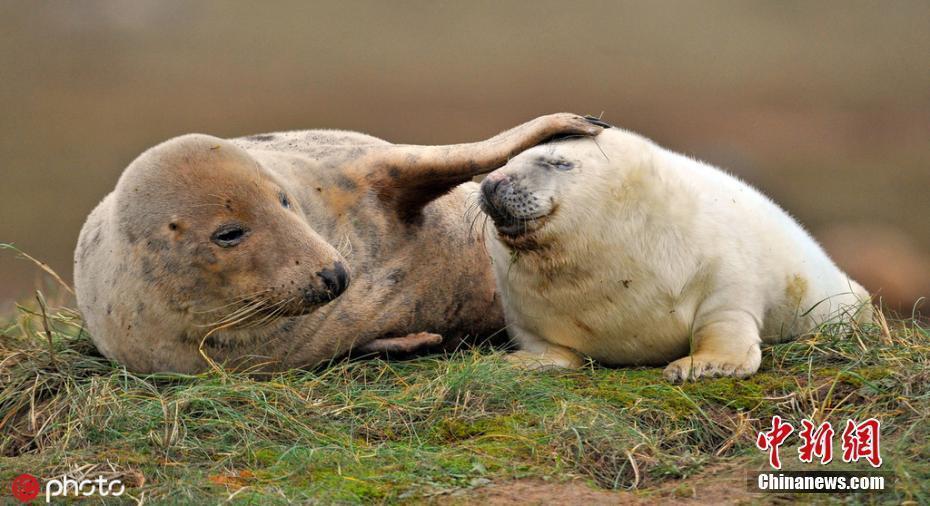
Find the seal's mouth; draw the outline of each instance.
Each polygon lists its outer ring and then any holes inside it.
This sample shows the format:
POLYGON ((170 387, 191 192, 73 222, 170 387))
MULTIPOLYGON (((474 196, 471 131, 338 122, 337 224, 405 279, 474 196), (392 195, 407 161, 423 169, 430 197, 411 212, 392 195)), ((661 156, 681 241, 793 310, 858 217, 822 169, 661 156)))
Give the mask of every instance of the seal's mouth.
POLYGON ((546 215, 537 218, 523 219, 497 220, 491 217, 499 234, 500 235, 510 239, 515 239, 532 235, 539 231, 547 222, 550 215, 546 215))
POLYGON ((543 204, 537 196, 524 189, 519 182, 508 176, 492 173, 482 182, 479 201, 482 210, 492 219, 501 241, 511 249, 525 249, 540 243, 540 232, 557 212, 558 204, 551 198, 543 204))
POLYGON ((482 198, 482 207, 485 212, 492 220, 498 233, 498 237, 504 245, 513 250, 540 250, 547 241, 543 240, 541 233, 546 225, 552 218, 558 209, 557 204, 545 215, 529 218, 517 218, 503 212, 482 198))
POLYGON ((509 237, 514 238, 534 233, 542 228, 550 219, 558 209, 558 205, 554 204, 552 208, 545 214, 525 217, 515 216, 504 206, 497 205, 493 200, 488 198, 485 194, 480 197, 480 204, 482 209, 492 220, 499 234, 509 237))

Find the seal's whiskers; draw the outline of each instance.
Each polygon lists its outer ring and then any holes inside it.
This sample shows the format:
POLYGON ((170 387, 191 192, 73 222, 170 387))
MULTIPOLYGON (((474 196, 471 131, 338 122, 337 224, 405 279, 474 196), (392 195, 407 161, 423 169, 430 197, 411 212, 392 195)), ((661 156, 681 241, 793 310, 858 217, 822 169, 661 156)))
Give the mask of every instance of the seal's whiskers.
POLYGON ((234 311, 226 316, 215 322, 198 326, 205 327, 225 326, 231 322, 238 323, 257 313, 263 309, 267 303, 269 299, 262 298, 234 311))
POLYGON ((266 293, 272 290, 268 289, 264 289, 249 294, 243 295, 234 299, 230 302, 226 304, 210 309, 199 311, 192 311, 192 313, 197 314, 204 314, 214 312, 248 301, 248 300, 266 293))

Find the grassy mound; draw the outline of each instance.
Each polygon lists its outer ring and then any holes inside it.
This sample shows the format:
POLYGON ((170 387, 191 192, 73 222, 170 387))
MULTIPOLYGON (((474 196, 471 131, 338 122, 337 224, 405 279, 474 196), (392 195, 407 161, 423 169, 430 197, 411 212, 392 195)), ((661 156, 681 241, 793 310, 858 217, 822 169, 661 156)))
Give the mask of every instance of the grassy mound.
MULTIPOLYGON (((859 329, 853 336, 833 334, 829 329, 808 338, 767 348, 760 373, 747 380, 717 379, 676 386, 663 381, 659 368, 612 369, 594 366, 571 372, 524 372, 510 369, 493 350, 478 350, 401 362, 373 360, 336 363, 317 371, 293 371, 262 381, 242 375, 213 372, 196 376, 131 374, 97 354, 73 309, 20 306, 0 328, 0 478, 5 490, 13 477, 24 471, 48 478, 62 475, 120 477, 129 487, 126 495, 149 502, 202 503, 204 497, 237 502, 278 503, 315 499, 327 502, 389 502, 450 497, 464 498, 487 483, 523 478, 552 481, 580 480, 605 489, 634 489, 646 499, 659 486, 696 475, 724 461, 747 471, 765 465, 765 456, 754 447, 754 437, 777 413, 797 426, 800 419, 829 420, 837 427, 849 419, 881 419, 884 468, 898 477, 891 490, 876 496, 849 496, 858 501, 928 503, 930 493, 930 330, 912 321, 859 329)), ((783 462, 798 470, 796 435, 782 449, 783 462)), ((844 465, 835 463, 811 469, 839 469, 844 465)))

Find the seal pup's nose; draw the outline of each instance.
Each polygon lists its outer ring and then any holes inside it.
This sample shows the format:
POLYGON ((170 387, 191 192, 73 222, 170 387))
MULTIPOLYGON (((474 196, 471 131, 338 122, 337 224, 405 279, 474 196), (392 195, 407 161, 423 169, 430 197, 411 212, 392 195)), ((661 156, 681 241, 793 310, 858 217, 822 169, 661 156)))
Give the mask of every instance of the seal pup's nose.
POLYGON ((332 300, 345 291, 349 284, 349 275, 342 262, 335 262, 333 268, 325 268, 316 274, 321 279, 327 292, 328 300, 332 300))
POLYGON ((499 191, 510 185, 510 178, 504 174, 493 172, 482 181, 481 190, 486 200, 490 202, 494 202, 495 198, 499 191))

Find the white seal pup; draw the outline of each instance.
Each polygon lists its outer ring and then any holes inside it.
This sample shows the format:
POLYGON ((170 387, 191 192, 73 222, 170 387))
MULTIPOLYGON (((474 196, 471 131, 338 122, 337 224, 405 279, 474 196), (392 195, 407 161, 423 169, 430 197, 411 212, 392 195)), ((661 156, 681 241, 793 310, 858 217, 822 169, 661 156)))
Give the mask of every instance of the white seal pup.
POLYGON ((870 319, 871 309, 868 292, 842 272, 796 221, 760 192, 721 170, 660 147, 644 137, 616 128, 608 128, 594 138, 566 139, 528 149, 488 176, 481 185, 481 204, 497 229, 486 236, 510 334, 522 349, 508 358, 529 367, 579 367, 585 357, 613 365, 666 365, 664 376, 672 381, 719 375, 745 377, 758 371, 761 359, 760 345, 807 333, 828 322, 848 323, 870 319))

